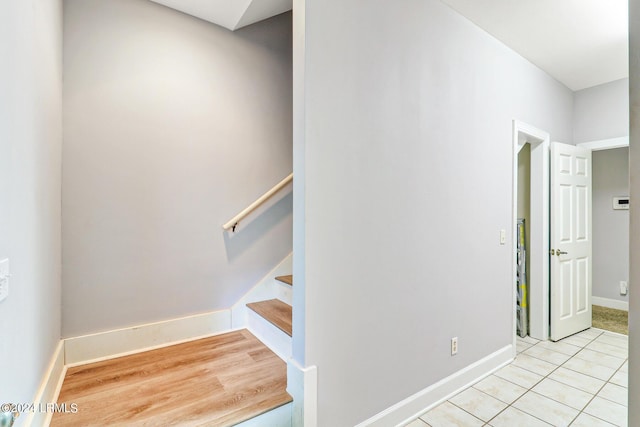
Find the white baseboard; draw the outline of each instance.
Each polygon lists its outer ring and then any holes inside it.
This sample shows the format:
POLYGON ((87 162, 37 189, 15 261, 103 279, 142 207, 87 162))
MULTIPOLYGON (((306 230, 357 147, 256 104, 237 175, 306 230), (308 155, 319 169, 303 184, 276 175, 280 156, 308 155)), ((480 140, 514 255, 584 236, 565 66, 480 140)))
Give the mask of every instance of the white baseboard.
MULTIPOLYGON (((64 339, 64 357, 65 365, 70 366, 78 365, 121 356, 152 349, 248 327, 247 303, 274 298, 286 299, 286 290, 281 290, 274 280, 275 276, 290 274, 292 269, 292 254, 289 254, 282 262, 271 271, 234 305, 229 309, 130 327, 109 331, 64 339)), ((288 358, 287 353, 280 357, 288 358)))
POLYGON ((608 308, 616 309, 620 310, 629 311, 629 303, 626 301, 619 300, 592 296, 592 305, 596 305, 608 308))
POLYGON ((293 427, 317 427, 317 370, 316 366, 312 366, 304 368, 299 365, 294 359, 289 359, 287 363, 287 392, 293 397, 292 424, 293 427))
POLYGON ((245 304, 277 298, 291 305, 292 294, 291 291, 291 286, 277 282, 274 277, 291 274, 292 270, 292 254, 289 254, 283 261, 267 274, 252 288, 231 307, 231 314, 232 328, 236 329, 248 327, 248 310, 245 304))
MULTIPOLYGON (((235 304, 232 308, 218 311, 91 334, 63 339, 58 345, 33 402, 43 404, 56 402, 67 368, 74 366, 95 362, 163 347, 228 332, 250 326, 246 304, 266 299, 278 298, 286 302, 291 299, 290 286, 275 283, 275 276, 292 274, 292 254, 290 254, 235 304)), ((268 415, 270 424, 279 427, 290 427, 293 404, 287 404, 268 415)), ((49 426, 52 414, 32 412, 20 424, 29 427, 49 426)), ((289 341, 280 357, 287 361, 291 353, 291 338, 283 333, 289 341)), ((252 426, 250 419, 246 427, 252 426)), ((261 415, 260 420, 264 421, 261 415)))
MULTIPOLYGON (((55 403, 60 390, 66 369, 64 365, 64 346, 61 340, 55 350, 49 365, 44 375, 39 388, 33 400, 33 402, 37 408, 46 408, 46 403, 55 403)), ((30 412, 25 420, 23 425, 27 427, 37 427, 49 425, 52 413, 44 412, 30 412)))
POLYGON ((229 309, 158 322, 88 335, 64 339, 64 362, 68 367, 112 358, 162 347, 231 331, 231 314, 229 309))
POLYGON ((509 363, 513 360, 513 346, 510 344, 488 356, 424 389, 357 425, 357 427, 373 426, 377 427, 402 426, 423 414, 433 407, 442 402, 509 363))

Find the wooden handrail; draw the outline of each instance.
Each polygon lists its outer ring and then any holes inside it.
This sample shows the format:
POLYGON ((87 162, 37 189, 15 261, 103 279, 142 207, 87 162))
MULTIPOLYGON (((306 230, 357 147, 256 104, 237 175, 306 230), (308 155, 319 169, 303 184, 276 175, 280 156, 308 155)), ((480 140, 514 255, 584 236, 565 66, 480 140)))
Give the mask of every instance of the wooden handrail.
POLYGON ((222 226, 224 230, 232 229, 235 233, 235 229, 239 222, 241 220, 258 207, 270 198, 276 193, 291 182, 292 182, 293 178, 293 172, 285 178, 251 204, 222 226))

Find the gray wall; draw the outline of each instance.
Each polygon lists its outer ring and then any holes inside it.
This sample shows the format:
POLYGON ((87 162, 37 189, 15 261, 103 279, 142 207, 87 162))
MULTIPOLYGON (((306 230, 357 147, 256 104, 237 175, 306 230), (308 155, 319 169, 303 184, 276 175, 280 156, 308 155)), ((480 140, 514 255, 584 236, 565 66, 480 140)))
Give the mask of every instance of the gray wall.
POLYGON ((623 79, 578 91, 574 95, 574 119, 573 140, 574 144, 591 141, 627 136, 629 132, 629 102, 628 97, 629 79, 623 79))
MULTIPOLYGON (((61 119, 62 71, 62 3, 56 0, 0 1, 0 100, 0 259, 10 258, 11 276, 9 297, 0 303, 0 365, 2 372, 0 391, 0 402, 32 402, 41 380, 60 338, 60 155, 62 136, 61 119)), ((18 424, 23 423, 26 416, 22 416, 18 424)))
POLYGON ((593 285, 592 296, 628 301, 628 296, 620 295, 619 281, 628 281, 629 257, 629 210, 612 210, 612 198, 616 196, 628 196, 629 190, 629 178, 628 147, 593 152, 593 285))
MULTIPOLYGON (((640 0, 629 0, 630 63, 630 144, 629 153, 630 161, 629 165, 630 173, 630 247, 630 275, 631 287, 635 283, 640 283, 640 0)), ((630 292, 629 329, 629 393, 628 402, 640 403, 640 292, 630 292)), ((640 405, 630 403, 628 425, 633 426, 640 425, 640 405)))
POLYGON ((318 421, 321 426, 352 426, 513 342, 512 257, 512 120, 516 118, 550 132, 554 140, 572 140, 572 92, 437 0, 399 0, 392 5, 383 0, 306 0, 303 141, 295 141, 296 176, 304 176, 304 236, 295 235, 295 264, 303 251, 305 259, 306 306, 294 307, 299 316, 306 311, 304 354, 295 347, 294 359, 318 367, 318 421), (459 336, 459 353, 450 357, 450 338, 459 336), (499 245, 499 229, 508 229, 508 245, 499 245))
POLYGON ((65 57, 63 179, 63 336, 71 336, 230 307, 243 294, 292 250, 292 193, 287 191, 270 207, 242 224, 241 231, 231 236, 222 232, 221 225, 292 171, 291 17, 288 13, 234 33, 145 0, 66 0, 64 4, 65 57))

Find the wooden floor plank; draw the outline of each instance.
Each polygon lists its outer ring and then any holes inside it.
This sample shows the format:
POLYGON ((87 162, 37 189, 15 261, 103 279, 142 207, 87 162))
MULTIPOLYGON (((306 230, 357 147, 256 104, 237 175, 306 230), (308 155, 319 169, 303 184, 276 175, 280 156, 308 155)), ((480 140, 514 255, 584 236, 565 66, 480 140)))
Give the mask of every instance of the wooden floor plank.
POLYGON ((231 426, 292 401, 286 390, 286 364, 245 329, 244 330, 100 362, 69 368, 64 379, 58 402, 77 403, 78 413, 55 413, 50 426, 58 427, 122 425, 131 426, 231 426))
POLYGON ((291 275, 283 275, 285 276, 280 276, 276 277, 276 280, 278 280, 289 285, 293 286, 293 276, 291 275))
POLYGON ((263 317, 290 336, 292 336, 292 307, 289 305, 277 299, 273 299, 271 300, 263 301, 247 304, 248 307, 263 317))

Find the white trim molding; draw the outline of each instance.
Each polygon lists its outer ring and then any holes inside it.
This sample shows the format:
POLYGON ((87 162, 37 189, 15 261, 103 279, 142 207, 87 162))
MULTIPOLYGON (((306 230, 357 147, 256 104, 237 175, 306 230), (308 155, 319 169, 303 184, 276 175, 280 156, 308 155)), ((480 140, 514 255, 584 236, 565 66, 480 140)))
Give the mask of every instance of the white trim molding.
MULTIPOLYGON (((290 301, 291 287, 274 281, 276 276, 290 274, 292 266, 292 255, 290 254, 231 308, 222 310, 128 327, 81 336, 67 338, 60 340, 33 401, 36 404, 56 403, 67 368, 115 358, 217 335, 249 327, 245 304, 263 299, 277 298, 290 301)), ((287 404, 265 417, 260 417, 258 422, 268 421, 271 425, 282 427, 290 427, 293 404, 287 404)), ((52 414, 45 411, 27 413, 22 425, 29 427, 44 426, 49 425, 52 414)), ((301 386, 316 392, 315 368, 300 370, 301 386)), ((286 336, 289 340, 289 350, 279 355, 286 360, 290 354, 290 337, 286 336)), ((309 409, 309 414, 315 414, 315 410, 309 409)), ((315 404, 308 407, 315 408, 315 404)))
MULTIPOLYGON (((529 335, 536 339, 547 340, 549 336, 549 265, 548 261, 549 245, 549 188, 549 158, 550 134, 533 126, 517 120, 513 120, 512 128, 513 150, 513 167, 512 224, 513 242, 515 242, 517 216, 518 210, 518 154, 524 145, 529 143, 531 147, 531 159, 530 172, 531 176, 530 201, 530 219, 529 254, 530 258, 529 273, 529 306, 530 314, 529 335)), ((517 265, 515 247, 512 251, 513 350, 515 357, 516 315, 516 285, 517 265)))
POLYGON ((223 310, 125 328, 88 335, 64 339, 64 361, 67 366, 73 366, 112 358, 176 344, 231 331, 231 311, 223 310))
POLYGON ((629 136, 625 136, 621 137, 602 140, 598 140, 592 141, 576 144, 576 146, 590 149, 594 151, 625 147, 629 147, 629 136))
POLYGON ((626 301, 619 300, 600 297, 592 296, 592 305, 602 306, 603 307, 621 310, 629 312, 629 303, 626 301))
POLYGON ((508 364, 513 360, 513 352, 512 345, 508 345, 457 372, 441 380, 357 425, 356 427, 376 427, 403 426, 420 416, 437 405, 508 364))
MULTIPOLYGON (((51 360, 33 400, 34 405, 44 407, 49 403, 53 403, 57 402, 57 398, 65 375, 66 369, 64 362, 64 344, 61 340, 56 347, 51 360)), ((52 414, 50 411, 34 411, 29 413, 23 425, 29 427, 49 426, 52 414)))
POLYGON ((303 368, 297 361, 292 358, 287 362, 287 391, 293 398, 292 427, 317 427, 317 366, 311 366, 303 368))

